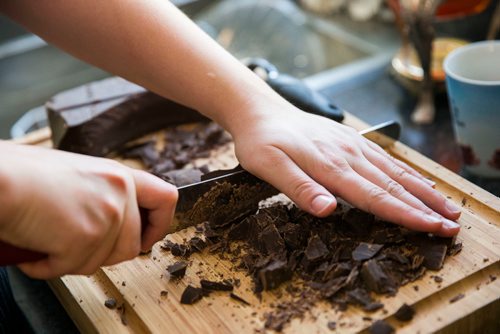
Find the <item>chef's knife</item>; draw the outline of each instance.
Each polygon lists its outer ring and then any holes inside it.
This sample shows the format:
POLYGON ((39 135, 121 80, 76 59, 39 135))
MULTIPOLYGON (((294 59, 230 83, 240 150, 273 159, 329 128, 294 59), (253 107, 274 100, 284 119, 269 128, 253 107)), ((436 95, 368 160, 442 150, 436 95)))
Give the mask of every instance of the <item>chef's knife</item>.
MULTIPOLYGON (((206 174, 200 182, 178 187, 178 199, 174 221, 171 226, 171 232, 178 231, 189 226, 193 226, 208 220, 214 226, 230 223, 255 211, 260 201, 279 193, 279 191, 267 183, 254 176, 239 166, 230 170, 220 170, 206 174)), ((22 249, 0 240, 0 266, 11 265, 39 260, 47 256, 44 254, 26 249, 22 249)), ((400 136, 400 123, 389 121, 359 132, 364 136, 385 148, 389 146, 400 136)), ((143 228, 147 225, 147 212, 141 209, 141 217, 143 228)))

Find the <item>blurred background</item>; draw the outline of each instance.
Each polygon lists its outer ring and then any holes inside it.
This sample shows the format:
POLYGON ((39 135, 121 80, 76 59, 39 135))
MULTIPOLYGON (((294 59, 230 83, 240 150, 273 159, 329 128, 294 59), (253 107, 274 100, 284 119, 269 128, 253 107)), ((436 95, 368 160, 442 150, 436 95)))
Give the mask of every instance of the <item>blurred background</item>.
MULTIPOLYGON (((240 59, 248 57, 261 57, 270 61, 282 72, 304 79, 307 84, 329 96, 341 107, 372 124, 394 118, 403 124, 402 141, 454 171, 460 171, 460 155, 454 144, 446 97, 439 85, 435 90, 436 117, 428 125, 414 124, 409 117, 418 99, 419 59, 396 59, 400 53, 405 30, 396 8, 403 4, 419 3, 419 0, 233 0, 179 0, 174 2, 204 30, 219 43, 240 59), (405 66, 394 67, 395 59, 405 66)), ((60 91, 109 76, 106 72, 86 64, 47 44, 7 18, 0 16, 0 139, 16 136, 46 124, 43 105, 52 96, 60 91)), ((444 1, 438 8, 438 17, 432 13, 431 21, 436 31, 436 36, 446 41, 459 39, 463 43, 486 39, 495 17, 500 16, 494 12, 499 0, 444 1)), ((492 38, 498 38, 497 32, 492 38)))

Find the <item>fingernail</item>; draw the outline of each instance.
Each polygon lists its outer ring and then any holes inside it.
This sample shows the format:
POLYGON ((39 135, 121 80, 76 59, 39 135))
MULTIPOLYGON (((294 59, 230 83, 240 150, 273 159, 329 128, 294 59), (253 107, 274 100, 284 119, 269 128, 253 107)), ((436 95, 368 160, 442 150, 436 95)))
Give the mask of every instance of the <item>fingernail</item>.
POLYGON ((426 178, 422 179, 432 187, 434 187, 436 184, 437 183, 429 179, 426 178))
POLYGON ((461 209, 451 201, 447 200, 446 201, 446 208, 452 213, 457 214, 461 212, 461 209))
POLYGON ((311 206, 313 211, 317 214, 320 214, 329 207, 330 207, 334 200, 333 198, 325 195, 319 195, 313 199, 311 206))
POLYGON ((459 224, 450 220, 446 219, 442 220, 444 221, 444 226, 448 229, 452 229, 459 228, 460 226, 459 224))
POLYGON ((426 218, 427 222, 431 223, 432 224, 442 224, 443 222, 443 220, 441 218, 430 215, 427 215, 426 218))

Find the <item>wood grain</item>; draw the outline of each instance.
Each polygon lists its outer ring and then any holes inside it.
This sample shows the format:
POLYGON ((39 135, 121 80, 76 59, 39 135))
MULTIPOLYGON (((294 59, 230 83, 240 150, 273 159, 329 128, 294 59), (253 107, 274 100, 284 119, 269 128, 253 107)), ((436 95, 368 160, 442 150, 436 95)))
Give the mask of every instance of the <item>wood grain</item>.
MULTIPOLYGON (((263 315, 277 299, 278 292, 265 292, 261 302, 250 292, 251 282, 240 272, 234 272, 230 263, 206 252, 192 255, 185 279, 178 282, 168 281, 165 268, 176 261, 172 255, 162 250, 157 243, 150 254, 115 266, 103 268, 91 276, 66 276, 49 283, 72 318, 82 332, 121 333, 254 333, 255 329, 263 327, 263 315), (199 278, 215 279, 223 278, 238 278, 243 283, 235 292, 252 304, 248 307, 232 300, 225 293, 215 293, 194 305, 186 306, 179 303, 180 297, 187 284, 199 285, 199 278), (123 324, 118 310, 107 309, 103 302, 111 296, 125 305, 125 317, 127 325, 123 324), (160 296, 163 290, 168 291, 168 296, 160 296)), ((402 333, 429 333, 434 332, 453 333, 494 331, 499 326, 500 304, 500 278, 495 280, 500 274, 500 200, 496 197, 398 142, 388 150, 392 155, 405 161, 436 182, 436 188, 464 209, 459 222, 463 226, 458 238, 463 244, 463 250, 458 255, 448 258, 439 274, 444 282, 436 283, 431 277, 434 272, 429 272, 422 278, 401 288, 395 297, 382 297, 385 308, 369 315, 357 308, 350 307, 346 312, 340 313, 324 303, 319 304, 302 320, 296 319, 285 329, 285 333, 332 333, 326 326, 328 321, 336 321, 338 332, 364 332, 372 322, 362 318, 368 316, 374 319, 386 319, 402 333), (394 319, 393 314, 404 303, 413 305, 417 311, 416 317, 409 323, 402 323, 394 319), (466 296, 453 304, 449 300, 460 293, 466 296)), ((231 145, 215 153, 209 161, 215 168, 228 168, 237 163, 231 145)), ((180 241, 193 233, 192 228, 166 237, 174 241, 180 241)), ((368 125, 347 114, 346 123, 358 129, 364 128, 368 125)), ((38 140, 37 144, 48 144, 38 140)))

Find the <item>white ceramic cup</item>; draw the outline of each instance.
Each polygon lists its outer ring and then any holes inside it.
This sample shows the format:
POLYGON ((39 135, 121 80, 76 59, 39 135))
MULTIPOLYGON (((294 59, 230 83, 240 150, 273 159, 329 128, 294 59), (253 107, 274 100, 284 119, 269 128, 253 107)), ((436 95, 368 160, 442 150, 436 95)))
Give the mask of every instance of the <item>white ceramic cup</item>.
POLYGON ((500 178, 500 41, 483 41, 469 44, 454 50, 446 58, 444 62, 444 68, 446 75, 447 90, 456 138, 462 150, 465 170, 474 175, 484 177, 500 178))

